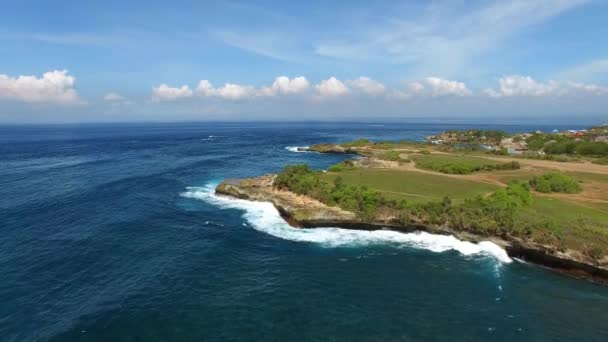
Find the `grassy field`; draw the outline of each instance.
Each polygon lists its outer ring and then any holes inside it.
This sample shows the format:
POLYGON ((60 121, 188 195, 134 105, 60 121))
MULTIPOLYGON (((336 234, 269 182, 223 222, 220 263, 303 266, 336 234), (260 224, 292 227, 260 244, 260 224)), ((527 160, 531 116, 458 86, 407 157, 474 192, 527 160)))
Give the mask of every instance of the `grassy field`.
MULTIPOLYGON (((576 203, 556 198, 533 196, 531 205, 522 207, 518 213, 519 219, 523 222, 531 223, 544 228, 533 233, 537 241, 541 242, 546 238, 548 244, 562 244, 568 247, 583 250, 593 241, 593 245, 603 247, 608 246, 608 203, 576 203), (537 234, 545 235, 547 231, 551 232, 549 237, 537 236, 537 234)), ((441 200, 445 196, 449 196, 455 204, 463 202, 465 198, 471 198, 477 195, 487 195, 500 188, 494 185, 476 181, 413 171, 382 169, 365 169, 359 168, 335 173, 328 172, 322 175, 325 180, 332 182, 337 176, 341 176, 345 184, 352 185, 363 185, 380 192, 389 199, 405 200, 415 203, 421 203, 441 200)), ((510 180, 527 180, 535 173, 525 173, 517 176, 517 171, 509 171, 509 175, 504 176, 510 180)), ((583 174, 578 176, 581 181, 597 181, 603 178, 593 174, 583 174)))
MULTIPOLYGON (((389 160, 406 157, 415 163, 384 164, 380 163, 375 166, 365 166, 343 171, 325 173, 320 176, 330 183, 340 175, 345 185, 362 186, 380 192, 384 198, 408 201, 398 210, 404 210, 406 215, 412 215, 427 222, 444 223, 448 220, 460 229, 482 234, 507 234, 555 247, 560 250, 574 249, 595 260, 608 256, 608 167, 583 161, 576 162, 561 162, 549 160, 524 159, 473 152, 454 151, 442 146, 385 142, 358 146, 353 149, 360 154, 378 159, 389 160), (526 186, 533 177, 544 175, 551 172, 571 177, 583 188, 574 194, 556 190, 548 193, 530 192, 526 186), (528 200, 518 202, 515 192, 523 196, 526 192, 528 200), (442 201, 445 196, 452 198, 452 204, 442 201), (476 199, 476 195, 483 195, 484 199, 476 199), (514 212, 504 208, 517 208, 514 212)), ((366 197, 359 195, 360 202, 365 204, 366 197)), ((534 184, 538 190, 538 180, 534 184)))
POLYGON ((581 250, 586 250, 590 245, 599 246, 605 249, 608 244, 608 206, 603 204, 578 204, 557 199, 540 197, 534 197, 531 206, 522 209, 519 214, 521 219, 530 222, 537 222, 549 229, 553 232, 554 236, 561 240, 561 244, 570 248, 581 250), (546 225, 547 221, 551 224, 546 225))
MULTIPOLYGON (((509 163, 503 163, 480 157, 467 155, 445 154, 428 154, 424 155, 416 155, 411 157, 416 163, 416 167, 429 170, 452 174, 468 174, 479 171, 501 169, 505 166, 512 165, 509 163)), ((518 164, 516 168, 520 168, 518 164)))
MULTIPOLYGON (((498 189, 498 186, 480 182, 451 178, 440 175, 410 171, 378 169, 356 169, 338 173, 346 184, 359 185, 364 185, 382 192, 387 198, 396 199, 405 199, 411 201, 422 202, 432 200, 441 200, 444 196, 448 196, 456 201, 461 201, 465 198, 481 194, 486 194, 498 189)), ((327 180, 331 181, 339 175, 335 173, 327 173, 323 175, 327 180)))

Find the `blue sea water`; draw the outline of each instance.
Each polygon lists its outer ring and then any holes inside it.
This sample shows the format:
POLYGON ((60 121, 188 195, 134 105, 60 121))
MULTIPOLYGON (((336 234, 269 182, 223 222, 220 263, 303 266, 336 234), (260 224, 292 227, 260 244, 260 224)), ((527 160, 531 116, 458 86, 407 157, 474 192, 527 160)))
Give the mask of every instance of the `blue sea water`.
POLYGON ((491 245, 475 245, 433 235, 353 231, 331 228, 300 230, 287 226, 269 205, 216 197, 212 187, 224 178, 253 176, 278 171, 287 163, 307 163, 320 169, 342 160, 344 156, 294 152, 293 147, 323 142, 338 142, 365 136, 374 139, 419 139, 446 129, 472 127, 505 129, 511 131, 562 128, 537 126, 474 126, 434 124, 296 123, 286 124, 254 123, 184 123, 162 124, 1 126, 0 134, 0 340, 5 341, 394 341, 608 341, 608 288, 569 278, 537 266, 509 260, 491 245))

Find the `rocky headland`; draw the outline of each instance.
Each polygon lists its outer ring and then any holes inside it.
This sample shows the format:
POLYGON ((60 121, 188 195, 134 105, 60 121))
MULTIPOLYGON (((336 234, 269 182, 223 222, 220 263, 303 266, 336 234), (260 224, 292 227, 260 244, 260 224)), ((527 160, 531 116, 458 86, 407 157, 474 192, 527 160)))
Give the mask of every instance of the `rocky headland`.
POLYGON ((391 230, 403 232, 425 231, 431 233, 453 235, 461 240, 470 242, 491 241, 505 249, 509 256, 547 267, 570 276, 588 279, 598 283, 608 285, 608 262, 599 262, 577 251, 569 250, 561 250, 555 246, 543 245, 512 236, 483 236, 455 230, 446 225, 439 226, 423 222, 414 222, 403 224, 389 211, 379 211, 373 219, 363 220, 354 213, 342 209, 336 206, 329 206, 315 199, 277 188, 273 185, 276 175, 265 175, 259 177, 244 179, 227 179, 217 186, 216 193, 236 198, 257 201, 271 202, 276 208, 284 219, 293 227, 313 228, 318 227, 336 227, 365 230, 391 230))

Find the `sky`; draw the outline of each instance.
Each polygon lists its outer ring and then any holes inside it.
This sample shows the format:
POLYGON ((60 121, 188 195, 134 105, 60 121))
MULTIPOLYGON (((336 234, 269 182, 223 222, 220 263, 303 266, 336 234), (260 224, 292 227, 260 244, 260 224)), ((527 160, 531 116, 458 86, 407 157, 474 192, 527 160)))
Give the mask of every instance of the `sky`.
POLYGON ((519 122, 604 123, 608 118, 608 0, 558 0, 340 1, 154 1, 40 1, 0 1, 0 123, 25 123, 183 121, 390 121, 515 123, 519 122))

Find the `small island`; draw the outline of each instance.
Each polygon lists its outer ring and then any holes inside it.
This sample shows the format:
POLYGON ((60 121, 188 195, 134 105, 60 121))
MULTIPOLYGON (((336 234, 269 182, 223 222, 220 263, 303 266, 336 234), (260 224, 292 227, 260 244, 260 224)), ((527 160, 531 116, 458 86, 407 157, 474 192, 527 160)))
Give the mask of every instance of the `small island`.
POLYGON ((372 141, 364 139, 338 144, 318 144, 307 149, 314 152, 352 154, 353 158, 331 166, 326 170, 314 170, 305 165, 287 165, 281 173, 246 179, 226 180, 217 186, 216 193, 244 199, 271 202, 289 224, 295 227, 337 227, 368 230, 389 229, 403 232, 424 231, 437 234, 449 234, 470 242, 491 241, 504 248, 509 256, 545 266, 569 275, 608 284, 608 164, 608 144, 604 138, 608 132, 608 126, 598 126, 585 130, 547 133, 537 132, 514 134, 498 131, 450 131, 428 138, 423 142, 399 141, 372 141))

